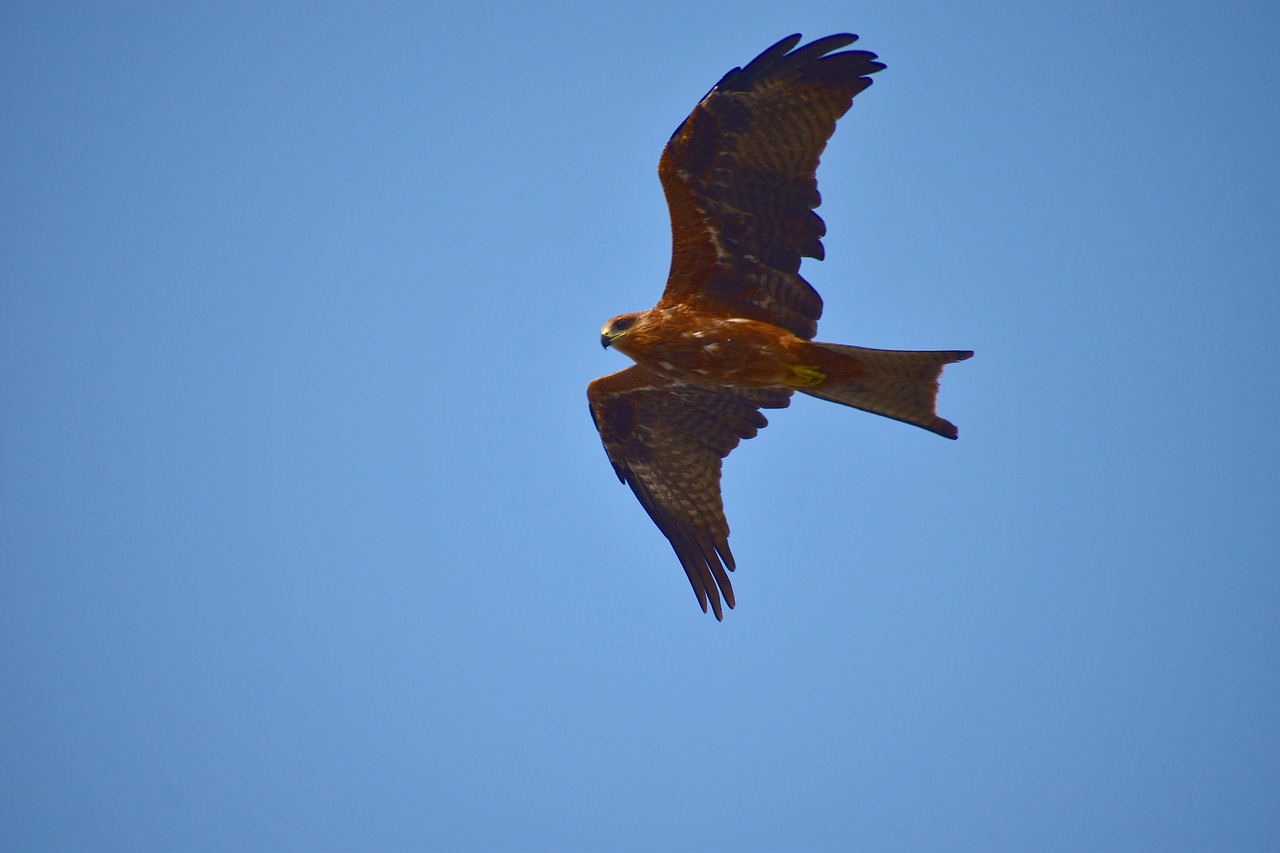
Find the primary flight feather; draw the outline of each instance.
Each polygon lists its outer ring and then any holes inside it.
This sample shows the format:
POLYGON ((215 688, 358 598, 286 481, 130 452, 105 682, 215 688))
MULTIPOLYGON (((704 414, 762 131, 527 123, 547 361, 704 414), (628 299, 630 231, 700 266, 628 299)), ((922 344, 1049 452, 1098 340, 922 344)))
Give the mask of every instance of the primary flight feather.
POLYGON ((802 256, 822 260, 825 224, 813 210, 821 204, 815 177, 820 155, 855 95, 872 84, 869 76, 885 67, 872 52, 843 50, 858 37, 839 33, 797 48, 801 35, 790 35, 721 79, 676 130, 662 153, 658 169, 671 216, 673 251, 668 280, 660 301, 650 310, 614 316, 601 330, 601 343, 631 357, 637 364, 588 384, 590 411, 616 475, 629 487, 672 546, 703 609, 723 618, 722 603, 735 607, 728 572, 735 568, 720 491, 721 460, 743 439, 752 437, 768 423, 759 409, 787 407, 793 390, 910 423, 954 440, 957 427, 936 415, 935 402, 942 366, 971 357, 971 351, 888 351, 812 341, 823 306, 818 294, 798 273, 802 256))

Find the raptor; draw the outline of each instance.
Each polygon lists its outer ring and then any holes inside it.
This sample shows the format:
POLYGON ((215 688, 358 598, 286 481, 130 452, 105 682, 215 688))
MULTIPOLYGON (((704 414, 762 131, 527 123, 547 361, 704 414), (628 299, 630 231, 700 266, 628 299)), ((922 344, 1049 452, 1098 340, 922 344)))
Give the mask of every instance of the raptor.
POLYGON ((601 329, 601 344, 630 357, 636 364, 588 384, 590 412, 618 478, 628 485, 673 548, 705 613, 709 605, 718 620, 736 603, 728 572, 735 569, 720 489, 722 460, 744 439, 752 438, 768 423, 759 410, 786 407, 795 391, 911 424, 955 440, 957 427, 936 414, 935 403, 942 366, 972 357, 971 351, 897 351, 813 341, 824 303, 799 272, 802 257, 823 260, 825 224, 814 211, 821 203, 815 177, 820 155, 855 96, 871 84, 870 75, 885 69, 872 52, 845 49, 858 37, 840 33, 798 47, 800 34, 784 38, 743 67, 730 70, 701 100, 668 141, 659 161, 659 174, 670 212, 673 249, 666 289, 653 309, 614 316, 601 329))

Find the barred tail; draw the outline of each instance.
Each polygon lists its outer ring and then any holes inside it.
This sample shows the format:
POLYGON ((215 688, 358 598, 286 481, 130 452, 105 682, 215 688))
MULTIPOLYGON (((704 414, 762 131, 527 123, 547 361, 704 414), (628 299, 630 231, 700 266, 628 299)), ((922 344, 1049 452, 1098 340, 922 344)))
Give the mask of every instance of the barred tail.
POLYGON ((903 351, 872 349, 853 346, 813 342, 814 356, 825 378, 818 384, 796 389, 812 396, 853 407, 918 426, 950 439, 958 438, 956 426, 937 415, 935 410, 938 381, 944 365, 968 359, 974 354, 970 351, 903 351))

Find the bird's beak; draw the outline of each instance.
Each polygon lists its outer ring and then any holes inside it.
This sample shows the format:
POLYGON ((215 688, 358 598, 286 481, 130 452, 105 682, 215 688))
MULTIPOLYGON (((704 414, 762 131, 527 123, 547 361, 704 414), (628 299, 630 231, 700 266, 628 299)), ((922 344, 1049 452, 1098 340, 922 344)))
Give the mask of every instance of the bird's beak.
POLYGON ((601 341, 602 347, 606 349, 611 346, 612 339, 607 333, 601 332, 601 341))

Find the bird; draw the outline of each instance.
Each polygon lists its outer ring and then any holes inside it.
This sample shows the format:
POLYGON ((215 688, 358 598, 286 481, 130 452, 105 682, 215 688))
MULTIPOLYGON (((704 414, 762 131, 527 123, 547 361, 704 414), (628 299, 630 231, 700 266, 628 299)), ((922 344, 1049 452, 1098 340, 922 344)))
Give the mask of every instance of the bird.
POLYGON ((953 440, 958 428, 935 413, 938 380, 944 365, 971 358, 973 351, 895 351, 813 341, 824 301, 799 272, 802 257, 823 260, 826 225, 818 215, 817 165, 837 122, 884 65, 868 50, 843 50, 859 37, 843 32, 800 45, 800 33, 781 39, 744 66, 730 69, 695 106, 665 145, 657 167, 672 221, 672 257, 664 293, 652 309, 613 316, 600 330, 601 345, 628 356, 635 364, 588 383, 590 413, 617 478, 630 489, 672 547, 702 608, 723 621, 723 605, 736 606, 728 573, 735 569, 721 493, 722 459, 768 424, 760 409, 786 408, 795 391, 911 424, 953 440))

